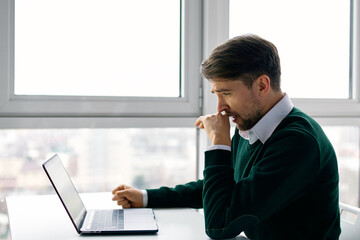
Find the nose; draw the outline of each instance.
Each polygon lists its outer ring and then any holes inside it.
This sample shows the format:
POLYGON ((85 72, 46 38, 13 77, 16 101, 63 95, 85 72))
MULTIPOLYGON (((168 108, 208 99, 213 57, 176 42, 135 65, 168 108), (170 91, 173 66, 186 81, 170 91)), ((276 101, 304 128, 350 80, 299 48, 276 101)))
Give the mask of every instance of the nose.
POLYGON ((220 112, 224 111, 229 109, 229 107, 225 100, 220 96, 218 96, 218 100, 217 111, 220 112))

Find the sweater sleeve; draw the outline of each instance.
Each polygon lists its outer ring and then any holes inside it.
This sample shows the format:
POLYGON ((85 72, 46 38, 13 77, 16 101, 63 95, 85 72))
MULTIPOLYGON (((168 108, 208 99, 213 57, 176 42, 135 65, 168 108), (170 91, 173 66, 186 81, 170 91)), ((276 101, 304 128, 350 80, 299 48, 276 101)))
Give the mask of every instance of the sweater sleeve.
POLYGON ((317 144, 313 137, 305 133, 294 131, 289 131, 285 134, 278 134, 266 143, 265 149, 254 163, 248 176, 237 182, 234 179, 234 170, 232 164, 230 152, 220 150, 205 152, 204 184, 203 191, 203 202, 206 232, 209 237, 214 238, 228 238, 235 237, 243 231, 272 216, 286 206, 300 197, 311 188, 319 168, 319 152, 317 144))
POLYGON ((178 185, 173 188, 167 187, 162 187, 158 189, 147 189, 148 197, 148 207, 155 208, 181 207, 202 208, 202 200, 203 180, 199 180, 195 181, 182 185, 178 185))

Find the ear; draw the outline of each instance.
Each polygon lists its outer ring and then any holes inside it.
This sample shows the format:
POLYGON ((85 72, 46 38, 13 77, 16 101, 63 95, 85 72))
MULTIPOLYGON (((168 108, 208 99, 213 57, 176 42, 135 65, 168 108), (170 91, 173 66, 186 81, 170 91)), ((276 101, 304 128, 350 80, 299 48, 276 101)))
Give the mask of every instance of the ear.
POLYGON ((270 82, 271 81, 269 77, 265 74, 260 76, 255 80, 255 84, 256 90, 259 96, 266 96, 268 93, 271 87, 270 82))

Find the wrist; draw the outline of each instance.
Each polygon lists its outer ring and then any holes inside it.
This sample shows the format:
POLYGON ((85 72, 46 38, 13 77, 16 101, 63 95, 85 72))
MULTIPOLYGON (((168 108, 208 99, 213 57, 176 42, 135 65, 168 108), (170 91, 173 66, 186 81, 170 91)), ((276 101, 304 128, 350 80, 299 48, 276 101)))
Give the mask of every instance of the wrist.
POLYGON ((230 137, 227 137, 223 138, 217 137, 215 136, 212 140, 212 145, 225 145, 231 147, 231 141, 230 137))

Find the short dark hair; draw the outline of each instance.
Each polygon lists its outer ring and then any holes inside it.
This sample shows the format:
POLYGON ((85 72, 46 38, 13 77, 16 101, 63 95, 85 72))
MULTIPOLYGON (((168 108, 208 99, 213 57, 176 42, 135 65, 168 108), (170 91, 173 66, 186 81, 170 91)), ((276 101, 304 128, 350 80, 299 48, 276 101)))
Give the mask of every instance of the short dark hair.
POLYGON ((275 90, 280 90, 280 77, 281 73, 280 60, 277 49, 274 44, 256 35, 250 34, 246 34, 230 39, 221 45, 215 48, 208 59, 204 60, 201 65, 201 71, 204 77, 215 82, 217 79, 230 80, 242 80, 246 86, 251 87, 255 79, 264 74, 270 78, 271 82, 271 87, 275 90))

